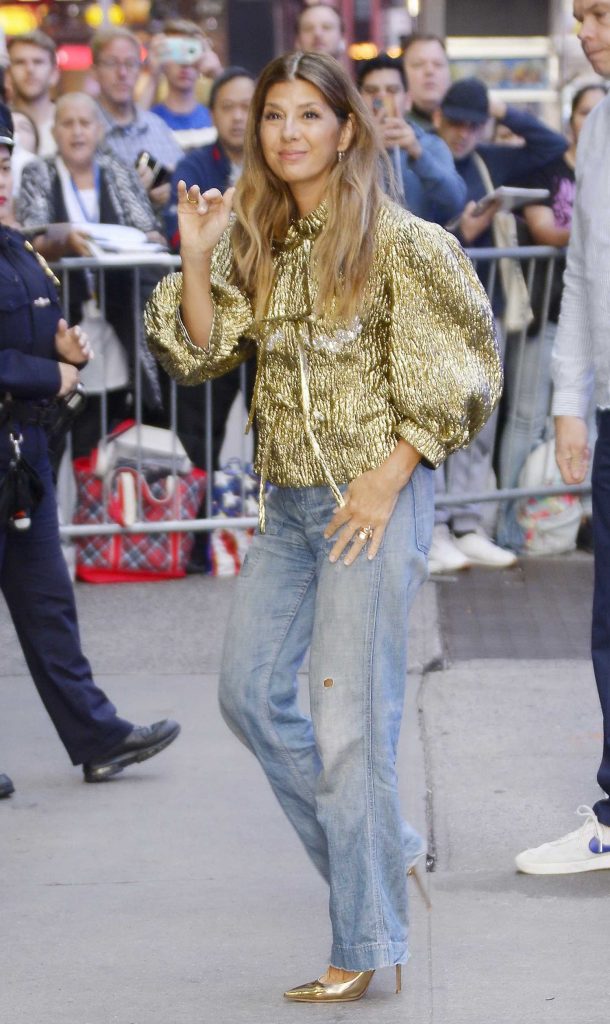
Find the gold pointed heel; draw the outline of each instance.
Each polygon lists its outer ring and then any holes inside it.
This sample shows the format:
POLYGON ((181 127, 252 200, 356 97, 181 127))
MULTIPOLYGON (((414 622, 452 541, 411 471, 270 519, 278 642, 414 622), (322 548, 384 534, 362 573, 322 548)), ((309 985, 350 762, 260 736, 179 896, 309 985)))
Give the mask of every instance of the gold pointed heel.
POLYGON ((396 975, 396 987, 395 991, 398 995, 402 990, 402 979, 401 964, 397 964, 395 967, 396 975))
POLYGON ((348 981, 339 983, 329 983, 319 979, 284 992, 284 997, 289 1000, 307 1002, 343 1002, 359 1000, 366 992, 375 970, 361 971, 348 981))
POLYGON ((415 864, 413 865, 407 869, 407 876, 413 878, 420 893, 428 910, 431 910, 431 901, 420 874, 415 864))

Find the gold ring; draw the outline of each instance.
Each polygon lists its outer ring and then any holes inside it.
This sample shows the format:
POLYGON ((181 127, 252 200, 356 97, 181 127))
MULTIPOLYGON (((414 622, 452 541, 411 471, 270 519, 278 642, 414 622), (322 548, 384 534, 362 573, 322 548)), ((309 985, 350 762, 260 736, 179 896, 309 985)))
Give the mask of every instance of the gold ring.
POLYGON ((197 199, 192 199, 191 197, 187 196, 187 200, 189 204, 194 205, 198 205, 199 200, 197 199))
POLYGON ((373 527, 369 524, 368 526, 360 528, 357 535, 359 540, 363 541, 369 540, 373 533, 373 527))

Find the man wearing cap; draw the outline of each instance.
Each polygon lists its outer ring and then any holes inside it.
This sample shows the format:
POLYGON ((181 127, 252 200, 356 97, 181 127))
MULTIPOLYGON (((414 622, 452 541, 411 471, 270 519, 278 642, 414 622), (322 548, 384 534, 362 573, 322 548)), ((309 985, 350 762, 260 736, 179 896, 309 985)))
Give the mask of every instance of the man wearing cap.
POLYGON ((448 145, 453 155, 456 168, 466 183, 468 201, 456 233, 465 246, 487 247, 495 245, 491 228, 495 208, 477 217, 472 214, 473 206, 489 191, 486 178, 490 177, 494 188, 508 184, 521 182, 529 173, 561 156, 567 147, 566 139, 546 126, 534 116, 498 100, 491 100, 485 84, 476 78, 460 79, 450 86, 433 118, 434 125, 438 134, 448 145), (525 140, 525 146, 513 146, 482 142, 485 125, 491 117, 525 140))
MULTIPOLYGON (((534 116, 497 100, 490 100, 485 84, 476 78, 465 78, 452 84, 433 117, 436 130, 452 152, 456 169, 466 184, 468 201, 454 232, 466 248, 494 247, 493 219, 499 208, 494 203, 478 216, 474 211, 477 202, 492 189, 503 185, 520 183, 533 170, 558 158, 568 146, 565 138, 547 127, 534 116), (491 116, 526 141, 522 147, 486 143, 482 141, 484 129, 491 116)), ((515 562, 515 554, 496 545, 482 530, 482 506, 472 503, 453 510, 438 508, 429 562, 431 572, 457 571, 473 564, 485 565, 492 568, 506 568, 515 562)), ((487 489, 492 459, 497 417, 492 417, 468 449, 453 455, 446 463, 452 494, 482 493, 487 489)), ((492 304, 497 318, 501 315, 503 304, 500 275, 496 275, 492 304)), ((483 284, 487 285, 491 264, 483 262, 477 269, 483 284)), ((437 495, 445 491, 447 478, 442 469, 437 475, 437 495)), ((501 346, 503 342, 498 322, 498 335, 501 346)))
MULTIPOLYGON (((78 327, 69 328, 61 313, 54 274, 19 233, 0 224, 0 588, 8 606, 27 665, 50 718, 73 764, 82 764, 86 782, 102 782, 131 765, 161 752, 179 733, 178 723, 166 720, 141 728, 119 717, 113 704, 93 680, 90 666, 81 649, 73 589, 60 544, 56 502, 45 428, 58 400, 74 393, 79 381, 79 370, 92 355, 88 340, 78 327), (35 473, 33 482, 24 487, 29 471, 23 457, 35 473), (13 482, 17 476, 21 484, 17 494, 13 482)), ((13 131, 10 110, 0 103, 0 180, 9 182, 13 131)), ((10 796, 14 789, 11 779, 3 773, 0 777, 0 798, 10 796)), ((32 761, 37 757, 36 743, 32 741, 32 761)))

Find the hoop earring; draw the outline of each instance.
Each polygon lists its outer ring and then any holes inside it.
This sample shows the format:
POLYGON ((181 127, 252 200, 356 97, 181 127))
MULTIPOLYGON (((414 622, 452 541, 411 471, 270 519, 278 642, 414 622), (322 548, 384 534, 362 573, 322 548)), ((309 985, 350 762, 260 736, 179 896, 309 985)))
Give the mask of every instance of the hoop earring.
POLYGON ((340 162, 344 159, 345 155, 345 151, 337 151, 337 158, 338 162, 340 162))

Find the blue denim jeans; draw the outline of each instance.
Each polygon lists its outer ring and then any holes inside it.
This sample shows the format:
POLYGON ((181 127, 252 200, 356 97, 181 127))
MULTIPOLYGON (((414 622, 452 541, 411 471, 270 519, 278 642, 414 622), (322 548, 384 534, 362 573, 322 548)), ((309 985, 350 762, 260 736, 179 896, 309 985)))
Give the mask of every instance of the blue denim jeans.
MULTIPOLYGON (((517 488, 520 473, 529 454, 544 438, 549 415, 551 388, 550 358, 557 329, 557 324, 549 321, 542 332, 531 338, 510 337, 505 360, 505 388, 507 400, 507 412, 499 447, 499 487, 504 488, 517 488)), ((500 545, 519 552, 523 550, 525 539, 524 532, 516 518, 518 501, 508 501, 501 506, 497 525, 497 540, 500 545)))
POLYGON ((433 527, 433 473, 420 465, 400 495, 377 557, 370 561, 362 555, 350 566, 327 559, 332 545, 322 534, 336 506, 328 487, 274 488, 267 498, 267 532, 255 536, 239 578, 225 645, 220 684, 220 707, 230 727, 258 758, 283 809, 299 835, 310 858, 330 885, 330 912, 333 938, 330 963, 355 972, 407 961, 407 868, 423 850, 422 838, 401 818, 397 791, 396 756, 406 680, 407 615, 417 588, 426 575, 426 559, 433 527), (310 718, 297 704, 297 672, 309 647, 310 718))

